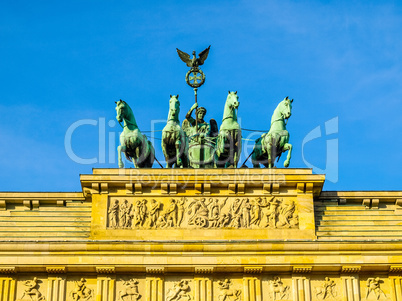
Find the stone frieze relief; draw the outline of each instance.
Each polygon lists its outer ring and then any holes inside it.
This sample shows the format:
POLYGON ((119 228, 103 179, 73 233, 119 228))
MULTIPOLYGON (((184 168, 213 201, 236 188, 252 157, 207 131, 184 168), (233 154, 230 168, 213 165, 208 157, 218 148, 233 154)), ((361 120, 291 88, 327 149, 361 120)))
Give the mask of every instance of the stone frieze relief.
POLYGON ((159 229, 192 228, 214 229, 225 228, 233 229, 298 228, 298 212, 296 204, 292 199, 272 197, 240 198, 233 197, 221 198, 209 197, 211 198, 192 198, 183 197, 179 198, 162 199, 144 198, 110 198, 107 211, 109 229, 159 229))

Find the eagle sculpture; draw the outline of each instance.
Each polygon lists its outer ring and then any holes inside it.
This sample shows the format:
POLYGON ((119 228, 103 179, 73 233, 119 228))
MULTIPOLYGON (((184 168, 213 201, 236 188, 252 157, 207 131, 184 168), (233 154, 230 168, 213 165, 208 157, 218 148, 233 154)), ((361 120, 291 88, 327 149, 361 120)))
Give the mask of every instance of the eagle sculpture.
POLYGON ((200 55, 199 56, 197 59, 196 55, 196 51, 194 51, 192 52, 193 58, 191 59, 189 54, 186 53, 182 51, 177 48, 177 52, 181 60, 186 63, 188 67, 195 68, 199 68, 197 67, 203 65, 204 61, 207 59, 209 52, 211 46, 210 46, 198 54, 200 55))

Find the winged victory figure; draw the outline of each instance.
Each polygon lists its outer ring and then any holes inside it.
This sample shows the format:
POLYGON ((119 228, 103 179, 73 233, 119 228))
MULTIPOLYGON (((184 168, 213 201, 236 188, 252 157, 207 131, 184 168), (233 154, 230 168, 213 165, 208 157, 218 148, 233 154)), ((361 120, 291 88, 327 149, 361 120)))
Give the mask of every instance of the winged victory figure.
POLYGON ((186 53, 182 51, 177 48, 177 52, 181 60, 187 64, 187 66, 192 68, 197 69, 199 65, 200 66, 203 65, 204 61, 207 59, 209 52, 211 46, 210 46, 198 54, 200 55, 199 56, 197 59, 196 55, 196 51, 194 51, 192 52, 193 58, 191 59, 189 54, 186 53))

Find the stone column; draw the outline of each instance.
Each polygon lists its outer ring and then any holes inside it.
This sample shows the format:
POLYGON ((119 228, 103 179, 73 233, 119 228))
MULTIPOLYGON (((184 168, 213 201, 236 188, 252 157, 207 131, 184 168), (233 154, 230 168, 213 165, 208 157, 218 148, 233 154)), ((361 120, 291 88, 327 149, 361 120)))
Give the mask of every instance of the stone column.
POLYGON ((116 278, 114 274, 114 268, 112 267, 97 267, 96 269, 98 274, 97 279, 97 286, 96 301, 115 301, 115 286, 116 278))
POLYGON ((15 290, 16 282, 15 278, 11 277, 0 277, 0 300, 3 301, 14 301, 15 299, 15 290))

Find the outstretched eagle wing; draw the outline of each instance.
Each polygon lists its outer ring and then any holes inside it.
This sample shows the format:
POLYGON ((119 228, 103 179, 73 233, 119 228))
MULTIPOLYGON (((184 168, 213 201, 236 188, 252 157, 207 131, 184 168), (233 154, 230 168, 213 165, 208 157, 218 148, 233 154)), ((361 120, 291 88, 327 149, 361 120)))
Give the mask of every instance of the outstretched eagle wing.
POLYGON ((176 47, 177 51, 177 52, 180 58, 183 62, 187 64, 188 67, 192 67, 192 62, 190 58, 190 55, 182 51, 177 48, 176 47))
POLYGON ((201 52, 199 54, 198 65, 203 65, 204 61, 207 59, 211 45, 210 46, 201 52))

